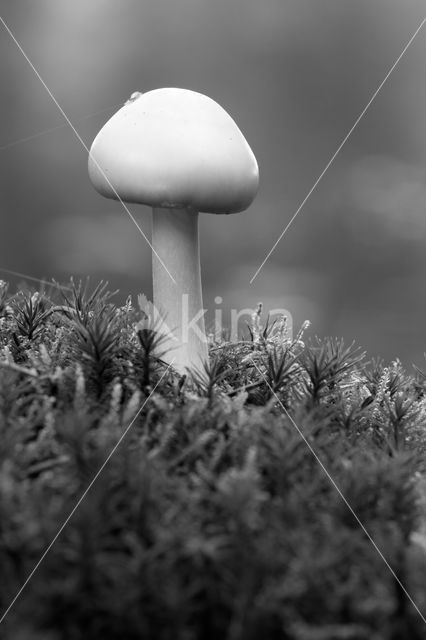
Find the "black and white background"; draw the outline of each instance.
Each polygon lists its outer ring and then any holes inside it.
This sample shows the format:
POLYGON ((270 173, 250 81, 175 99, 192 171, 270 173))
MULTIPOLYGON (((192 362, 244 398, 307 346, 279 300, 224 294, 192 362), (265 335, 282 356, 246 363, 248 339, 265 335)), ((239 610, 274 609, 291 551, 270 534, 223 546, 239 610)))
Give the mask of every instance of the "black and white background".
MULTIPOLYGON (((0 0, 1 16, 17 40, 0 24, 0 276, 17 287, 21 279, 7 270, 43 279, 90 276, 93 284, 103 277, 120 290, 123 302, 128 293, 151 292, 151 251, 119 204, 99 197, 87 178, 87 153, 17 45, 24 51, 88 147, 99 129, 132 93, 173 85, 205 93, 221 104, 235 119, 255 152, 260 168, 261 184, 258 196, 248 212, 232 216, 201 216, 202 267, 205 305, 213 315, 216 295, 223 298, 224 325, 227 311, 254 305, 261 299, 266 309, 284 307, 291 313, 296 327, 309 318, 315 334, 340 336, 363 345, 370 354, 422 365, 426 342, 426 29, 422 27, 258 274, 251 279, 422 22, 426 4, 418 0, 82 0, 0 0)), ((146 233, 150 234, 150 210, 132 205, 132 212, 146 233)))

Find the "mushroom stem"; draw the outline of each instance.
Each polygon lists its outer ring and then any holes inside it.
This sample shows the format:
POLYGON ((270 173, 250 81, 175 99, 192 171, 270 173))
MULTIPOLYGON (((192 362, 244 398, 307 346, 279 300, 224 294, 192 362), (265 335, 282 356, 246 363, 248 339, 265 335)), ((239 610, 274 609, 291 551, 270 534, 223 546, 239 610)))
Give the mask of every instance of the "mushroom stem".
POLYGON ((164 348, 168 350, 164 359, 168 362, 173 362, 173 367, 184 374, 186 367, 199 367, 209 359, 205 331, 200 268, 198 224, 199 212, 191 208, 174 209, 154 206, 152 222, 152 246, 157 255, 153 252, 153 306, 162 314, 167 327, 175 336, 165 339, 164 348), (169 273, 168 273, 156 255, 161 258, 169 273), (174 277, 174 283, 169 275, 174 277))

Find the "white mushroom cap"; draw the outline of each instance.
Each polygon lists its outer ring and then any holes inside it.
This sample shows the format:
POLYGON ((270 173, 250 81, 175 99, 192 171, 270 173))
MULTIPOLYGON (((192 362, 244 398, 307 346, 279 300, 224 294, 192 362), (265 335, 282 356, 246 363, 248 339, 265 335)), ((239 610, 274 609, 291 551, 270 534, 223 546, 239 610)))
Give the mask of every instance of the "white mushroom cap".
POLYGON ((251 204, 257 192, 259 181, 259 172, 255 157, 243 135, 233 120, 221 106, 207 96, 189 90, 174 88, 163 88, 144 93, 127 102, 102 128, 93 142, 89 157, 89 175, 96 190, 106 197, 117 198, 115 190, 122 200, 166 208, 192 208, 197 211, 216 214, 241 212, 251 204))

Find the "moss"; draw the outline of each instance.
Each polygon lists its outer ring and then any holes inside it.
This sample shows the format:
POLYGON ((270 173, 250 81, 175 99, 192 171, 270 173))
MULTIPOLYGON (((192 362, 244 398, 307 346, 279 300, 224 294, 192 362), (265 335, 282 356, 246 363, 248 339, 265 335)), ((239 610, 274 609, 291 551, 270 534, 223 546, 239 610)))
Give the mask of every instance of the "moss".
POLYGON ((211 360, 204 370, 183 377, 166 368, 159 337, 130 299, 117 308, 103 282, 92 292, 72 281, 63 299, 30 290, 11 296, 3 283, 0 293, 0 516, 0 609, 5 612, 22 586, 26 585, 2 621, 2 638, 98 639, 205 640, 223 638, 304 640, 363 639, 387 640, 423 638, 425 624, 405 593, 426 613, 424 534, 425 418, 425 377, 419 369, 410 374, 398 363, 367 362, 363 352, 332 337, 302 342, 302 332, 292 342, 281 324, 261 326, 261 308, 255 313, 247 340, 211 343, 211 360))

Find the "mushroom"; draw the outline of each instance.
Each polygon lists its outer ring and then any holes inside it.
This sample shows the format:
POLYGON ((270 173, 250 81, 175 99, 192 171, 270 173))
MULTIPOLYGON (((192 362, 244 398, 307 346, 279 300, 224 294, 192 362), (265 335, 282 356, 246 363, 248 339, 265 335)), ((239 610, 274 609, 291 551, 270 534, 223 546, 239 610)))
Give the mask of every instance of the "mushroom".
POLYGON ((141 94, 135 93, 103 127, 94 140, 89 155, 89 176, 96 190, 106 197, 152 206, 152 238, 153 298, 154 308, 163 313, 174 338, 169 334, 167 346, 172 348, 168 357, 178 371, 184 372, 186 367, 199 367, 209 359, 205 332, 200 269, 198 223, 199 212, 219 214, 237 213, 246 209, 252 202, 257 192, 259 181, 258 167, 254 154, 234 121, 220 105, 208 97, 193 91, 176 88, 163 88, 141 94))

